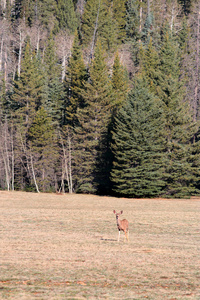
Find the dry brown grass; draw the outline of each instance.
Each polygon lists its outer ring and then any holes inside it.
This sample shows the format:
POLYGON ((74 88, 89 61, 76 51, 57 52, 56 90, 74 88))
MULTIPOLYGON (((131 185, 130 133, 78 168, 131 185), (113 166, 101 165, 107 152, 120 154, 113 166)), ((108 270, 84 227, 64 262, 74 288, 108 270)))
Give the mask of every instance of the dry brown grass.
POLYGON ((175 200, 153 199, 149 200, 125 199, 87 195, 72 195, 38 194, 1 191, 0 195, 1 245, 1 256, 0 299, 134 299, 182 299, 200 299, 200 290, 199 255, 198 248, 200 244, 199 225, 200 199, 186 200, 175 200), (124 243, 122 234, 120 244, 116 243, 118 234, 113 209, 124 210, 124 217, 128 219, 130 224, 130 244, 124 243))

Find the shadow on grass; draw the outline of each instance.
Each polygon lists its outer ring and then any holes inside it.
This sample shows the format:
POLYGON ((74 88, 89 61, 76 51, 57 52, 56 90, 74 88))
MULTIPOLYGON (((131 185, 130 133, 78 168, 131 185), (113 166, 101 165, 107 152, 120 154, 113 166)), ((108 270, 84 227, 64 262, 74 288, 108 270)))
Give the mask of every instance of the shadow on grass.
POLYGON ((107 239, 101 238, 101 240, 106 241, 118 241, 115 239, 107 239))

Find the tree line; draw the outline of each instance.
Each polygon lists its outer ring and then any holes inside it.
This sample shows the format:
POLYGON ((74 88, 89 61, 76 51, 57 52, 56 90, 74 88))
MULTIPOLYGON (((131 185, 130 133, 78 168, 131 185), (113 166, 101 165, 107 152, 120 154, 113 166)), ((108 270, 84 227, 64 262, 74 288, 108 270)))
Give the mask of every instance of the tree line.
POLYGON ((0 152, 0 189, 46 192, 54 191, 103 194, 130 197, 188 197, 199 194, 200 184, 199 98, 200 92, 199 68, 200 6, 196 0, 172 1, 104 0, 43 0, 31 1, 0 1, 0 152))

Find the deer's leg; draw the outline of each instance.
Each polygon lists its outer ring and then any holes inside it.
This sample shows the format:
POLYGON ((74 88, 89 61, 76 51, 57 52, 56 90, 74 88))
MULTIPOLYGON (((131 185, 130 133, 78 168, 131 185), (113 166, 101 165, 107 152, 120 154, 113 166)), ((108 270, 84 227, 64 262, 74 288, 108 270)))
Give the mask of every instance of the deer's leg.
POLYGON ((118 238, 118 243, 120 239, 120 229, 119 231, 118 238))
POLYGON ((127 234, 125 230, 124 232, 125 233, 124 238, 124 242, 125 242, 127 238, 127 234))
POLYGON ((129 229, 127 232, 127 239, 129 243, 129 229))
POLYGON ((127 240, 129 243, 129 231, 124 231, 125 235, 124 238, 124 242, 127 240))

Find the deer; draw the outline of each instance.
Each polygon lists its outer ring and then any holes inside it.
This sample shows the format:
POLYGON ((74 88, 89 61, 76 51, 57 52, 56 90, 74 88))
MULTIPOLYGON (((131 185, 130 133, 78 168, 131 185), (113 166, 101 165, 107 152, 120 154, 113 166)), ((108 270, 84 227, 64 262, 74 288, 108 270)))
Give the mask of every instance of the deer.
POLYGON ((125 234, 124 239, 125 242, 125 237, 129 243, 129 224, 128 220, 125 219, 121 220, 119 219, 120 215, 124 212, 122 211, 121 210, 118 214, 114 209, 113 212, 116 216, 117 225, 119 232, 118 239, 118 243, 120 239, 120 231, 124 231, 125 234))

